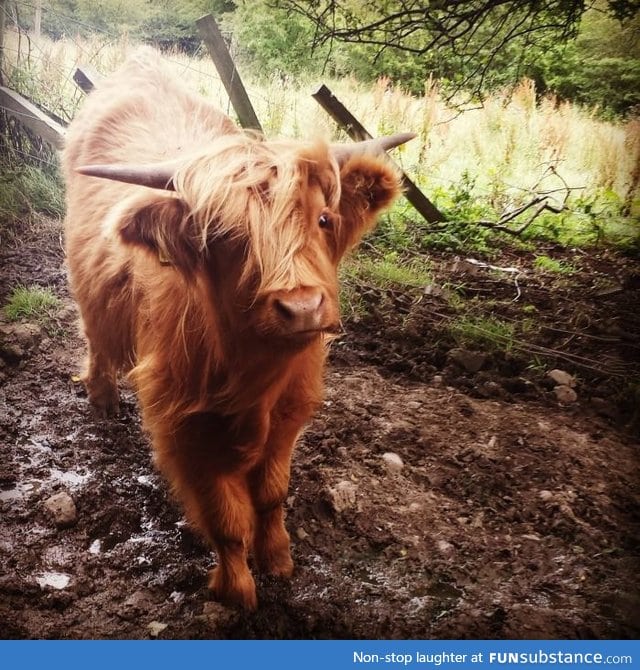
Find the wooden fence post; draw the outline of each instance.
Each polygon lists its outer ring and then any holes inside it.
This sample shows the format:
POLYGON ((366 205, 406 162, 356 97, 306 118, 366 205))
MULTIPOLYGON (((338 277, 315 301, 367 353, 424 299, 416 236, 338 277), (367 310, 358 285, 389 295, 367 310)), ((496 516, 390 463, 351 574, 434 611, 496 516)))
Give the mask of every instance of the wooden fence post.
POLYGON ((3 73, 4 61, 4 44, 5 28, 6 22, 5 20, 7 8, 7 4, 6 0, 0 0, 0 86, 4 86, 4 77, 3 73))
POLYGON ((0 105, 6 109, 9 116, 14 115, 21 125, 25 126, 53 147, 61 149, 64 143, 65 127, 52 119, 19 94, 5 87, 0 87, 0 105))
MULTIPOLYGON (((347 133, 355 142, 373 138, 359 121, 332 93, 327 86, 323 85, 312 96, 347 133)), ((403 171, 402 179, 405 192, 405 196, 414 207, 423 217, 428 222, 441 222, 447 219, 410 179, 403 171)))
POLYGON ((209 13, 196 21, 200 34, 208 49, 221 78, 242 127, 258 130, 262 133, 262 128, 233 61, 217 24, 209 13))
POLYGON ((36 0, 35 4, 34 25, 34 35, 37 40, 41 37, 42 13, 42 0, 36 0))
POLYGON ((88 94, 92 91, 96 84, 100 82, 103 78, 103 76, 90 66, 81 66, 76 68, 73 77, 75 82, 83 92, 88 94))

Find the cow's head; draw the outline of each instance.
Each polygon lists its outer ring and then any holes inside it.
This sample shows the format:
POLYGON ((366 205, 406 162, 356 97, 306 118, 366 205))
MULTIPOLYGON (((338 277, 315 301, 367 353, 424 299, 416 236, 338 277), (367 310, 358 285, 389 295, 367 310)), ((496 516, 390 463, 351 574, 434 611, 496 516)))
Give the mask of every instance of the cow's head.
POLYGON ((408 134, 352 145, 329 146, 325 143, 267 142, 239 133, 221 137, 205 151, 187 161, 157 166, 88 166, 77 169, 83 174, 150 186, 155 190, 138 190, 120 205, 112 222, 124 243, 145 247, 167 271, 180 271, 187 279, 201 285, 215 308, 211 311, 220 333, 232 333, 235 340, 256 339, 276 346, 303 346, 322 333, 335 332, 339 325, 337 266, 345 251, 354 246, 380 213, 400 192, 399 176, 383 152, 414 137, 408 134))

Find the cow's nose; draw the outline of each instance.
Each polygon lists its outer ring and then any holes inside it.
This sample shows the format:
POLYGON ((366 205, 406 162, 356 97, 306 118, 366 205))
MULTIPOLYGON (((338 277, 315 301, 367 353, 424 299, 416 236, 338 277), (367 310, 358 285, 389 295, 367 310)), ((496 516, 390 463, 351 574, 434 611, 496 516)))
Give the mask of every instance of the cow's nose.
POLYGON ((274 309, 280 320, 287 330, 292 333, 319 330, 325 327, 324 320, 324 294, 320 289, 305 287, 290 291, 279 293, 274 299, 273 303, 274 309))

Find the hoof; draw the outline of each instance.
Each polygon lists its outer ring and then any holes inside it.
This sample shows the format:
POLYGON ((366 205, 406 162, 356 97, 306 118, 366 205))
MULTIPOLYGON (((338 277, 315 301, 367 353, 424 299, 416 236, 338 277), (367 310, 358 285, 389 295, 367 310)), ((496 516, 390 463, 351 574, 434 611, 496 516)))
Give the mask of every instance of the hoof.
POLYGON ((119 394, 117 386, 108 382, 103 379, 91 380, 85 378, 83 381, 95 416, 100 419, 104 419, 119 415, 119 394))
POLYGON ((292 576, 294 569, 294 564, 288 548, 280 553, 266 556, 256 556, 256 561, 257 567, 260 573, 274 577, 287 579, 292 576))
POLYGON ((257 599, 255 583, 249 572, 245 576, 232 579, 225 575, 221 569, 218 567, 210 572, 209 587, 215 598, 224 604, 245 609, 249 611, 253 611, 257 609, 257 599))

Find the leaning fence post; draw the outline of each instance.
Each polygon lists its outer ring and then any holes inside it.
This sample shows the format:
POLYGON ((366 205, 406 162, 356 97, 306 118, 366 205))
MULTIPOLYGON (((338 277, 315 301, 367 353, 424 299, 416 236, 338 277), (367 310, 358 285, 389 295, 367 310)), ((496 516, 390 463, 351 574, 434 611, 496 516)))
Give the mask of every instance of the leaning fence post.
POLYGON ((75 82, 83 92, 88 94, 92 91, 96 84, 100 82, 103 78, 96 70, 89 66, 80 66, 82 67, 77 67, 74 73, 73 78, 75 82))
MULTIPOLYGON (((325 110, 347 133, 355 142, 372 138, 372 136, 357 119, 333 94, 324 84, 312 96, 325 110)), ((441 222, 447 219, 410 179, 403 171, 402 178, 406 198, 423 217, 428 222, 441 222)))
POLYGON ((65 128, 39 109, 32 103, 16 92, 5 87, 0 87, 0 106, 4 108, 9 116, 15 116, 19 123, 28 128, 42 139, 55 148, 62 148, 64 142, 65 128))
POLYGON ((218 26, 212 16, 209 14, 202 17, 196 21, 200 34, 208 49, 221 78, 242 127, 258 130, 262 133, 262 128, 231 56, 228 50, 218 26))

